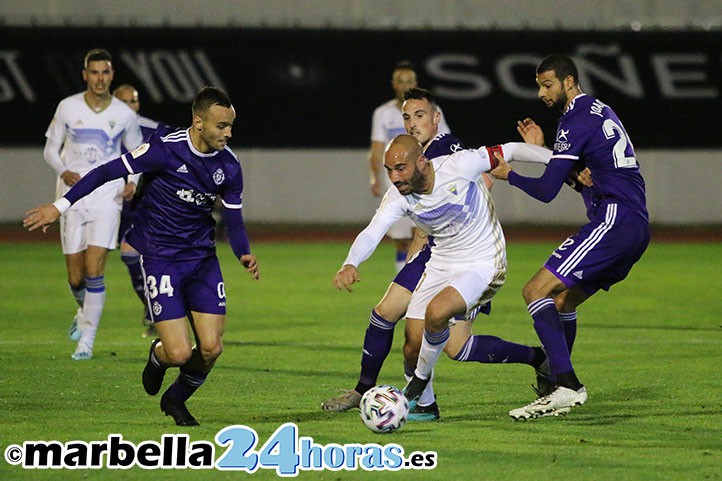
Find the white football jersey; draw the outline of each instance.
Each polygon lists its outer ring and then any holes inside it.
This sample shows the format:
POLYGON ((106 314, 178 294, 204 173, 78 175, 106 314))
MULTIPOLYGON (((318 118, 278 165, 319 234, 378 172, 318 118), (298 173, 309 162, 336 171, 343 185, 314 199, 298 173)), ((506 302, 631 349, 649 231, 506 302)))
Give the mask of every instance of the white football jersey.
POLYGON ((490 161, 486 148, 476 150, 463 150, 450 155, 438 157, 431 160, 435 173, 434 186, 431 194, 412 194, 404 196, 393 185, 386 193, 377 212, 367 228, 357 237, 344 264, 358 265, 369 257, 386 231, 395 221, 404 216, 409 216, 421 230, 434 236, 435 244, 432 249, 431 263, 464 263, 468 264, 489 263, 498 268, 506 268, 505 239, 494 209, 493 200, 480 175, 490 169, 490 161))
MULTIPOLYGON (((131 150, 140 145, 143 140, 137 116, 125 103, 113 97, 109 106, 98 113, 88 106, 82 92, 63 99, 58 106, 52 121, 46 132, 46 137, 62 145, 60 157, 66 169, 75 172, 83 176, 94 168, 121 156, 121 143, 131 150)), ((102 186, 81 201, 85 208, 96 206, 100 203, 117 203, 120 208, 118 197, 123 188, 124 183, 123 179, 117 179, 102 186)), ((56 192, 58 198, 68 192, 69 188, 59 177, 56 192)))

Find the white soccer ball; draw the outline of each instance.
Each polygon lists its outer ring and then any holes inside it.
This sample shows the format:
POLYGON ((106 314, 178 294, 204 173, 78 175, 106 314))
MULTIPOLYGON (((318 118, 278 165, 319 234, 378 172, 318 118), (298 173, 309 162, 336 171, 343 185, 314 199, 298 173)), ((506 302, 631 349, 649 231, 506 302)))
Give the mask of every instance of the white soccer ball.
POLYGON ((408 419, 409 407, 408 401, 402 392, 398 389, 389 385, 380 385, 372 388, 363 395, 360 401, 360 416, 365 426, 375 433, 387 433, 395 431, 402 427, 408 419))

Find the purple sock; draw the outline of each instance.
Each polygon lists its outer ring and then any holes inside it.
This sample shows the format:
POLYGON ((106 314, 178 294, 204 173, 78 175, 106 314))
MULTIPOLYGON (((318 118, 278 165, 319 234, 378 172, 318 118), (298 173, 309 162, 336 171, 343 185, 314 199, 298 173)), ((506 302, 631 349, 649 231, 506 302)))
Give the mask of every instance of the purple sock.
POLYGON ((573 346, 575 341, 577 330, 577 312, 576 310, 569 313, 559 313, 560 318, 563 324, 565 337, 567 345, 570 355, 571 355, 573 346))
POLYGON ((363 347, 363 351, 361 363, 361 371, 359 379, 359 383, 372 386, 376 384, 377 379, 382 366, 392 347, 395 323, 390 322, 383 318, 373 309, 369 319, 369 325, 366 331, 363 347))
POLYGON ((180 373, 172 385, 168 389, 168 395, 176 401, 176 402, 183 403, 205 382, 208 374, 188 371, 181 367, 180 369, 180 373))
POLYGON ((551 373, 556 377, 561 373, 573 372, 573 369, 566 340, 563 326, 553 300, 549 298, 544 298, 531 302, 527 307, 534 321, 534 327, 548 357, 550 366, 551 373))
POLYGON ((534 351, 532 347, 510 342, 494 336, 482 335, 477 335, 469 338, 462 349, 453 360, 468 362, 474 361, 482 363, 519 363, 530 364, 534 357, 534 351))

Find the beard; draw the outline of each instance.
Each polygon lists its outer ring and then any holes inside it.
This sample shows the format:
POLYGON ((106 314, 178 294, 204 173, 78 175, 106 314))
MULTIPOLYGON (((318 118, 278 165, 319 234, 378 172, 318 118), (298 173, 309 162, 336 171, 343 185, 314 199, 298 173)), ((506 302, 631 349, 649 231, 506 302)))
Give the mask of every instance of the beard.
POLYGON ((558 110, 563 112, 566 104, 567 102, 567 96, 566 92, 562 91, 557 98, 554 99, 551 108, 558 110))

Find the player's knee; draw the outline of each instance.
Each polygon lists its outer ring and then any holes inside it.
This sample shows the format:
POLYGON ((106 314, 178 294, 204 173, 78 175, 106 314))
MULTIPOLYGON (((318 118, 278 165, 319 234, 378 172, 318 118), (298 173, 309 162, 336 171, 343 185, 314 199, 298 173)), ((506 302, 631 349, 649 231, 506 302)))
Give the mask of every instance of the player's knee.
POLYGON ((427 307, 425 315, 425 328, 434 332, 436 332, 444 328, 448 322, 449 316, 444 307, 438 303, 431 302, 427 307))
POLYGON ((529 281, 522 289, 522 294, 524 301, 528 304, 536 300, 546 296, 546 294, 542 293, 538 288, 535 283, 529 281))
POLYGON ((171 366, 181 366, 187 363, 190 359, 192 355, 192 351, 190 347, 186 346, 171 346, 167 344, 163 344, 163 348, 165 355, 166 359, 163 360, 171 366))
POLYGON ((202 346, 200 350, 202 357, 206 365, 212 364, 222 354, 223 350, 223 345, 221 341, 219 341, 211 344, 202 346))

